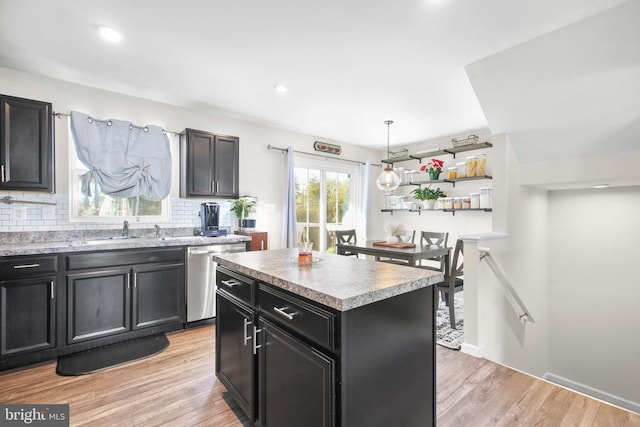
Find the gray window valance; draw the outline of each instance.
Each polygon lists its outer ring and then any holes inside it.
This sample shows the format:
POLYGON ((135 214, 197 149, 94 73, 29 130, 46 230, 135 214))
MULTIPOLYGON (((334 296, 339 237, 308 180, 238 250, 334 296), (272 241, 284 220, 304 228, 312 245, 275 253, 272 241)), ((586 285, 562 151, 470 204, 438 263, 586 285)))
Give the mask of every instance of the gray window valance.
POLYGON ((152 125, 141 128, 130 122, 119 120, 97 120, 84 113, 71 111, 71 129, 78 158, 90 171, 82 176, 83 193, 88 194, 90 179, 95 179, 105 194, 121 198, 143 196, 151 200, 162 200, 169 194, 171 182, 171 157, 168 138, 161 127, 152 125))

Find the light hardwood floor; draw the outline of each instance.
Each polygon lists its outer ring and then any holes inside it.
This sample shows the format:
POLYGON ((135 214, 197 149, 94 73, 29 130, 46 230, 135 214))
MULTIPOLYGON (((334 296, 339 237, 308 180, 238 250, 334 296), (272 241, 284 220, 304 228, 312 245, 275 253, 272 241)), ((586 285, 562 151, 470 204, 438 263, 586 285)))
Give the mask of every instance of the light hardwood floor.
MULTIPOLYGON (((74 377, 64 377, 55 375, 55 362, 0 373, 0 403, 52 404, 57 403, 70 403, 71 426, 170 426, 174 427, 191 426, 239 427, 252 425, 244 416, 214 375, 214 326, 207 326, 169 334, 170 347, 156 356, 89 375, 74 377)), ((640 416, 625 411, 482 359, 477 359, 458 352, 437 347, 437 396, 438 426, 604 426, 609 427, 640 426, 640 416)))

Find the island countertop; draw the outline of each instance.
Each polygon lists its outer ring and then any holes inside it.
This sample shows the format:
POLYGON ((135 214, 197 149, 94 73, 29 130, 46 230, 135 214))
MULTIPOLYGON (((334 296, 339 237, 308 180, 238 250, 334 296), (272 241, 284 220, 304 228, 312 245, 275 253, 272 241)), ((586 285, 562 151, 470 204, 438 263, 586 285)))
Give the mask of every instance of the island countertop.
POLYGON ((340 311, 346 311, 435 284, 443 280, 443 273, 413 267, 403 266, 351 257, 317 252, 313 252, 314 262, 312 266, 302 267, 297 264, 297 249, 278 249, 274 250, 239 253, 217 254, 213 257, 219 264, 264 282, 340 311))

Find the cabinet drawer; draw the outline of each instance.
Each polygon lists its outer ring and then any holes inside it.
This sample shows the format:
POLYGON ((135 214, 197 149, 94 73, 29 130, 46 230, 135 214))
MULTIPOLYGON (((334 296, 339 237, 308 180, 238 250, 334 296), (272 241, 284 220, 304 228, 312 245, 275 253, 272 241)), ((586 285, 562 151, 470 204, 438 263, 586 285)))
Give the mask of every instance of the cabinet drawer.
POLYGON ((5 280, 21 277, 32 276, 44 274, 55 273, 57 270, 57 256, 50 256, 36 257, 30 256, 28 257, 14 257, 0 260, 0 279, 5 280))
POLYGON ((240 274, 221 266, 217 266, 216 273, 216 284, 218 289, 222 290, 247 304, 252 306, 254 301, 253 294, 253 279, 240 274))
POLYGON ((79 253, 66 255, 66 264, 68 270, 90 269, 118 266, 164 262, 184 262, 184 247, 178 248, 153 248, 149 249, 119 250, 113 250, 97 252, 79 253))
POLYGON ((335 350, 334 338, 335 334, 335 314, 290 295, 260 283, 258 298, 259 307, 262 313, 287 328, 299 333, 304 337, 333 351, 335 350))

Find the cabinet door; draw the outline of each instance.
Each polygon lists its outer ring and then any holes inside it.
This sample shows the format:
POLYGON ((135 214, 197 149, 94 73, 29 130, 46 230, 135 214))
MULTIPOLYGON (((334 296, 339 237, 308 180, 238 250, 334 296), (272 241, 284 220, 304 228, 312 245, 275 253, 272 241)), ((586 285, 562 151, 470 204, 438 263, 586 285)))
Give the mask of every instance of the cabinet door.
POLYGON ((223 197, 239 197, 239 140, 237 137, 223 136, 216 136, 215 149, 215 186, 214 191, 216 196, 223 197))
POLYGON ((133 268, 133 329, 139 329, 172 322, 184 322, 185 311, 184 274, 184 263, 175 264, 160 264, 133 268))
POLYGON ((298 340, 277 326, 260 317, 260 326, 264 335, 264 340, 259 351, 260 421, 261 426, 284 427, 326 427, 335 425, 335 391, 334 387, 335 361, 298 340))
POLYGON ((130 311, 131 306, 130 297, 130 269, 112 269, 85 273, 67 274, 67 343, 72 343, 119 334, 130 330, 130 311))
POLYGON ((210 133, 188 129, 186 135, 186 170, 186 193, 183 197, 213 196, 214 192, 214 185, 215 177, 213 174, 213 162, 215 150, 215 136, 210 133))
POLYGON ((0 356, 7 356, 25 352, 34 351, 55 347, 55 276, 48 277, 1 282, 0 287, 0 356))
POLYGON ((42 102, 6 96, 0 96, 0 190, 25 190, 54 192, 54 172, 53 135, 51 113, 51 104, 42 102))
POLYGON ((256 359, 253 348, 254 332, 254 315, 252 310, 227 298, 223 292, 218 291, 216 295, 216 349, 215 360, 216 364, 215 371, 217 376, 226 387, 249 418, 254 422, 255 419, 256 381, 256 359))

